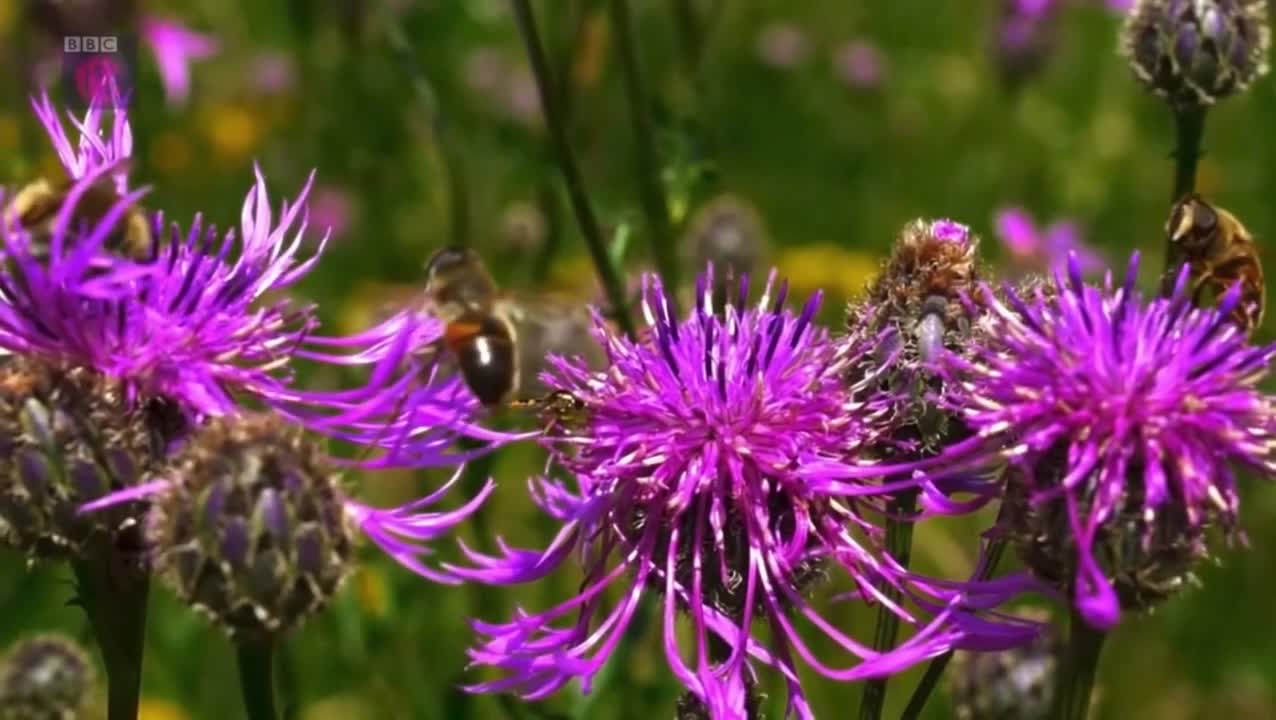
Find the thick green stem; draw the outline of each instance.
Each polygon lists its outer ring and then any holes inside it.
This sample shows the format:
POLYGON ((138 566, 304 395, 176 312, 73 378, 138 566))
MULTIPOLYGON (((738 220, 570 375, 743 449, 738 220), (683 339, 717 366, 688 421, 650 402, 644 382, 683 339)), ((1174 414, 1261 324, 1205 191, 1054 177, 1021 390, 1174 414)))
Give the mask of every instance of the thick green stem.
MULTIPOLYGON (((900 720, 917 720, 921 714, 953 656, 953 652, 949 651, 931 661, 910 698, 900 720)), ((1005 540, 992 540, 987 546, 972 578, 977 581, 989 579, 995 571, 1006 548, 1005 540)))
POLYGON ((248 720, 277 720, 278 716, 275 705, 274 674, 274 641, 269 639, 242 642, 236 645, 240 685, 248 720))
POLYGON ((131 559, 121 556, 107 540, 101 538, 86 550, 85 556, 71 563, 77 582, 78 601, 85 611, 103 659, 108 683, 108 720, 136 720, 140 693, 149 582, 149 574, 131 559))
POLYGON ((640 197, 647 223, 657 267, 667 287, 679 288, 679 266, 667 201, 661 178, 662 167, 657 153, 654 128, 649 112, 647 97, 638 61, 631 16, 627 0, 611 0, 609 7, 636 144, 636 166, 640 197))
POLYGON ((567 128, 558 103, 560 96, 556 91, 544 48, 541 43, 534 16, 529 0, 511 0, 520 34, 524 43, 537 85, 543 112, 553 151, 563 174, 572 208, 613 311, 618 326, 628 335, 633 336, 634 330, 623 285, 617 272, 610 260, 602 230, 585 188, 584 179, 569 141, 567 128))
POLYGON ((1060 659, 1058 680, 1052 717, 1056 720, 1085 720, 1090 709, 1092 691, 1106 634, 1091 627, 1074 606, 1071 611, 1069 640, 1060 659))
MULTIPOLYGON (((887 549, 902 568, 908 568, 911 558, 911 550, 914 521, 906 517, 916 511, 916 492, 910 491, 899 496, 888 504, 887 533, 887 549)), ((899 616, 882 602, 878 608, 873 648, 878 651, 886 651, 894 647, 899 628, 899 616)), ((877 720, 882 716, 886 695, 887 677, 867 681, 861 701, 859 717, 863 720, 877 720)), ((893 602, 898 602, 901 596, 899 590, 893 587, 887 587, 882 590, 893 602)))
POLYGON ((1175 111, 1176 132, 1174 193, 1171 202, 1176 201, 1186 194, 1194 191, 1198 163, 1200 158, 1206 112, 1206 108, 1202 106, 1190 106, 1175 111))

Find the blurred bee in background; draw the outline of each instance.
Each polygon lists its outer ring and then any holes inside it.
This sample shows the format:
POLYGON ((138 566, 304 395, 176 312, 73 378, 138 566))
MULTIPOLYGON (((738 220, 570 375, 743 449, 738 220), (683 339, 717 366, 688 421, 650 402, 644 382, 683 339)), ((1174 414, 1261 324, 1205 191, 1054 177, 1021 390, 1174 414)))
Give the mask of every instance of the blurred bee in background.
POLYGON ((1240 285, 1241 301, 1232 312, 1232 318, 1243 331, 1251 333, 1261 322, 1265 307, 1265 282, 1256 242, 1251 234, 1237 218, 1226 210, 1208 203, 1197 194, 1187 194, 1173 206, 1166 228, 1170 247, 1169 269, 1162 279, 1162 295, 1172 294, 1181 267, 1186 263, 1190 268, 1190 292, 1193 303, 1198 305, 1207 300, 1207 291, 1216 299, 1236 284, 1240 285))
MULTIPOLYGON (((14 195, 12 200, 3 210, 2 218, 6 225, 19 227, 30 234, 30 251, 36 259, 47 261, 54 222, 76 181, 66 177, 53 181, 41 178, 25 186, 14 195)), ((118 253, 136 261, 152 259, 157 247, 146 211, 134 204, 121 217, 104 244, 106 250, 118 253)), ((121 198, 111 177, 104 177, 87 189, 79 198, 72 217, 72 229, 82 224, 91 227, 101 222, 121 198)))
MULTIPOLYGON (((425 309, 447 324, 441 344, 455 364, 469 388, 485 406, 494 407, 518 400, 522 406, 554 394, 538 378, 551 354, 584 356, 591 367, 601 366, 602 352, 590 334, 591 318, 581 304, 560 298, 501 292, 480 256, 472 249, 448 247, 437 251, 426 264, 425 309)), ((562 398, 552 405, 562 407, 562 398)))

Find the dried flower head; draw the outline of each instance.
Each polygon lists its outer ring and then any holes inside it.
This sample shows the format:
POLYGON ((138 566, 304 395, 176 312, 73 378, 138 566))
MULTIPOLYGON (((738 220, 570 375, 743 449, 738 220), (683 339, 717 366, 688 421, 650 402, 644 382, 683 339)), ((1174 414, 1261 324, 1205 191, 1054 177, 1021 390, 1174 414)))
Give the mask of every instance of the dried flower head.
POLYGON ((1121 37, 1121 47, 1136 77, 1152 92, 1163 97, 1176 108, 1212 105, 1220 99, 1242 92, 1256 79, 1267 73, 1270 45, 1270 33, 1267 0, 1139 0, 1127 17, 1121 37))
POLYGON ((76 720, 95 682, 94 666, 84 652, 71 640, 62 636, 49 634, 29 637, 13 645, 0 662, 0 720, 76 720))
POLYGON ((157 400, 142 405, 128 404, 119 383, 82 367, 63 369, 24 357, 4 356, 0 363, 0 538, 33 560, 79 554, 85 543, 95 538, 114 543, 137 522, 136 508, 126 506, 92 517, 78 515, 79 506, 134 484, 161 463, 168 441, 183 428, 170 426, 171 419, 157 400))
POLYGON ((1019 648, 990 652, 963 652, 956 655, 949 674, 955 717, 959 720, 1047 720, 1052 707, 1056 681, 1057 657, 1063 645, 1057 633, 1051 629, 1029 644, 1019 648))
MULTIPOLYGON (((970 343, 972 316, 978 308, 962 300, 974 287, 980 275, 977 253, 979 240, 968 227, 950 220, 918 220, 908 223, 896 238, 891 254, 876 278, 870 283, 864 297, 849 304, 846 325, 851 336, 879 335, 890 330, 891 348, 899 355, 882 377, 887 391, 900 402, 894 420, 896 429, 888 436, 885 451, 890 454, 935 450, 951 433, 950 420, 927 400, 936 379, 926 367, 944 349, 959 350, 970 343)), ((866 375, 882 372, 881 356, 872 356, 850 367, 849 382, 861 382, 866 375)))
POLYGON ((497 585, 542 579, 579 550, 586 578, 575 598, 541 614, 521 612, 510 624, 475 624, 483 639, 471 653, 474 663, 504 669, 507 677, 475 686, 476 691, 516 691, 528 698, 543 698, 578 677, 587 686, 624 634, 644 593, 662 595, 665 652, 671 670, 713 718, 745 718, 750 701, 754 662, 778 669, 787 679, 791 713, 812 717, 796 675, 796 654, 826 677, 846 681, 888 674, 955 646, 1003 646, 1021 641, 1032 630, 988 622, 970 610, 1004 590, 930 582, 909 573, 881 549, 880 496, 892 488, 861 480, 883 474, 862 456, 886 431, 894 399, 880 391, 876 376, 850 387, 844 380, 848 366, 879 349, 880 336, 838 343, 813 322, 821 297, 815 295, 798 314, 785 308, 786 287, 774 288, 774 272, 756 306, 748 305, 748 281, 741 278, 728 305, 715 305, 713 268, 698 279, 695 308, 683 319, 674 317, 669 298, 657 277, 645 278, 643 305, 649 329, 636 340, 620 337, 596 317, 595 335, 608 354, 607 368, 593 372, 575 360, 556 359, 551 384, 580 407, 573 421, 554 425, 546 442, 555 463, 571 475, 574 486, 546 476, 532 480, 533 499, 562 526, 549 548, 529 551, 502 544, 498 557, 465 550, 474 568, 446 567, 462 577, 497 585), (813 609, 806 595, 835 574, 848 576, 853 589, 845 597, 883 603, 918 633, 896 650, 879 653, 848 637, 813 609), (806 620, 859 662, 843 669, 825 665, 810 652, 797 621, 806 620), (694 648, 690 662, 679 647, 677 632, 681 612, 689 618, 694 648), (765 644, 753 636, 756 620, 769 624, 772 642, 765 644), (605 610, 616 585, 624 587, 617 604, 605 610), (561 628, 555 622, 577 612, 580 618, 561 628), (905 599, 897 603, 886 596, 887 587, 905 599))
POLYGON ((1140 608, 1182 585, 1185 570, 1207 551, 1207 530, 1214 526, 1234 535, 1238 505, 1234 468, 1245 466, 1268 478, 1276 473, 1276 403, 1255 387, 1276 352, 1276 346, 1252 347, 1226 316, 1240 299, 1235 289, 1225 296, 1218 310, 1193 308, 1185 292, 1187 273, 1182 274, 1171 298, 1146 301, 1134 290, 1138 256, 1134 256, 1123 284, 1114 289, 1110 273, 1102 288, 1084 285, 1075 257, 1067 275, 1057 274, 1054 293, 1024 297, 1010 290, 1004 300, 983 289, 989 307, 987 340, 967 358, 947 353, 942 371, 955 392, 949 402, 978 436, 945 452, 949 467, 1010 462, 1007 515, 1025 558, 1040 575, 1075 593, 1076 605, 1090 624, 1105 629, 1117 623, 1121 608, 1140 608))

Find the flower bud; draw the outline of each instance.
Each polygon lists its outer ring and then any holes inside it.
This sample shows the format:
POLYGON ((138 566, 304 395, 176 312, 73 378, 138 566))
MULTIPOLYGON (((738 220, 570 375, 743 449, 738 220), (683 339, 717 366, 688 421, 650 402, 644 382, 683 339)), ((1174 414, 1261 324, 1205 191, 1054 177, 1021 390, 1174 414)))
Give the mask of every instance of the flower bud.
POLYGON ((1151 91, 1165 98, 1175 108, 1211 105, 1220 99, 1243 91, 1255 80, 1267 72, 1270 37, 1267 0, 1140 0, 1127 18, 1121 37, 1121 48, 1137 78, 1151 91))
POLYGON ((9 650, 0 666, 0 720, 73 720, 77 718, 94 683, 94 667, 84 652, 69 639, 58 635, 38 635, 18 642, 9 650))
POLYGON ((271 415, 218 418, 197 433, 171 469, 169 490, 156 499, 148 523, 148 535, 155 552, 157 566, 183 600, 208 615, 237 641, 286 631, 323 607, 339 586, 350 568, 353 531, 346 520, 337 474, 326 465, 321 447, 297 428, 271 415))
POLYGON ((0 537, 32 559, 74 556, 96 532, 113 542, 122 529, 136 524, 137 504, 124 504, 103 513, 84 515, 77 513, 81 505, 132 485, 159 464, 169 432, 162 421, 158 403, 127 403, 121 387, 99 374, 83 368, 60 369, 32 359, 10 356, 0 359, 0 473, 0 537))
POLYGON ((1049 716, 1054 695, 1057 656, 1061 645, 1058 634, 1048 629, 1036 640, 1025 646, 1004 651, 979 653, 963 652, 956 655, 950 673, 951 690, 955 717, 959 720, 1046 720, 1049 716))
MULTIPOLYGON (((1207 525, 1196 526, 1189 522, 1181 506, 1169 505, 1149 516, 1138 502, 1130 502, 1097 532, 1093 552, 1116 591, 1123 611, 1145 611, 1154 608, 1183 590, 1198 583, 1193 570, 1209 557, 1207 525)), ((1075 575, 1078 551, 1064 503, 1033 504, 1030 500, 1032 486, 1017 467, 1007 468, 1007 482, 1004 501, 1008 506, 1005 514, 1013 542, 1024 564, 1038 576, 1065 591, 1075 575)), ((1046 457, 1035 471, 1057 478, 1046 485, 1054 484, 1061 474, 1059 458, 1046 457)), ((1209 524, 1222 527, 1227 536, 1235 533, 1230 519, 1221 514, 1209 524)), ((1088 507, 1081 507, 1082 514, 1088 512, 1088 507)))

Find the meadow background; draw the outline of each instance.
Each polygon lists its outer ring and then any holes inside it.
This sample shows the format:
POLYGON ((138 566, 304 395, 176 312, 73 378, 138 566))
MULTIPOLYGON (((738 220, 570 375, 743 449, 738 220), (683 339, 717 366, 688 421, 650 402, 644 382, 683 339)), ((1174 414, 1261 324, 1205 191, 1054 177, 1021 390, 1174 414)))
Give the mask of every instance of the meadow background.
MULTIPOLYGON (((989 0, 894 0, 878 2, 721 0, 694 62, 675 21, 676 0, 634 0, 640 58, 659 125, 660 146, 677 227, 720 193, 731 193, 757 210, 769 242, 768 258, 802 291, 827 290, 824 320, 837 325, 844 301, 864 287, 900 226, 916 217, 950 217, 974 226, 990 261, 1008 258, 993 231, 993 213, 1003 206, 1023 206, 1041 222, 1075 219, 1088 243, 1121 266, 1134 247, 1145 251, 1147 281, 1159 270, 1172 175, 1170 116, 1159 101, 1140 92, 1115 50, 1120 17, 1098 0, 1069 1, 1059 17, 1056 46, 1041 71, 1010 87, 992 51, 1000 3, 989 0), (878 78, 848 76, 845 57, 856 46, 876 49, 881 65, 878 78)), ((223 228, 235 224, 257 160, 276 199, 295 194, 312 168, 318 168, 311 222, 333 228, 328 254, 301 289, 335 329, 354 330, 420 280, 420 265, 435 248, 460 239, 480 248, 505 286, 597 297, 592 270, 553 165, 531 75, 505 0, 454 0, 234 2, 150 2, 135 10, 170 17, 217 38, 217 56, 195 63, 189 103, 167 103, 152 58, 143 50, 133 118, 137 162, 132 176, 155 187, 147 203, 184 222, 197 210, 223 228)), ((679 691, 664 667, 657 630, 649 628, 585 698, 569 691, 538 705, 462 693, 469 618, 505 619, 517 601, 538 609, 574 590, 580 578, 564 574, 520 591, 434 587, 366 547, 360 566, 332 607, 289 638, 280 675, 292 716, 309 720, 372 718, 668 718, 679 691)), ((1276 717, 1276 637, 1270 619, 1276 590, 1276 487, 1250 487, 1241 513, 1252 549, 1226 552, 1200 575, 1204 584, 1146 618, 1128 618, 1109 641, 1101 668, 1099 718, 1276 717)), ((567 89, 572 137, 605 226, 636 231, 625 270, 648 266, 635 177, 632 134, 606 7, 600 0, 548 0, 536 3, 544 39, 567 89)), ((242 716, 231 649, 224 637, 158 587, 153 593, 144 682, 144 720, 222 719, 242 716)), ((1276 217, 1276 93, 1269 78, 1210 113, 1199 183, 1203 192, 1241 217, 1258 237, 1270 268, 1276 217)), ((54 156, 28 109, 28 60, 49 38, 26 18, 19 0, 0 2, 0 183, 19 184, 54 165, 54 156)), ((88 638, 81 611, 66 605, 72 586, 61 567, 26 568, 17 556, 0 553, 0 648, 33 631, 60 630, 88 638)), ((551 528, 525 498, 523 479, 542 464, 535 446, 501 451, 492 467, 503 488, 462 536, 483 548, 498 531, 517 541, 545 540, 551 528)), ((913 555, 921 568, 956 578, 969 573, 982 518, 923 526, 913 555)), ((371 501, 391 503, 438 483, 438 476, 383 473, 351 479, 371 501)), ((860 687, 819 681, 806 686, 820 717, 847 717, 858 703, 860 687)), ((874 611, 848 605, 830 611, 844 625, 871 633, 874 611)), ((891 681, 887 717, 897 716, 919 673, 891 681)), ((935 697, 926 717, 950 717, 947 696, 935 697)))

